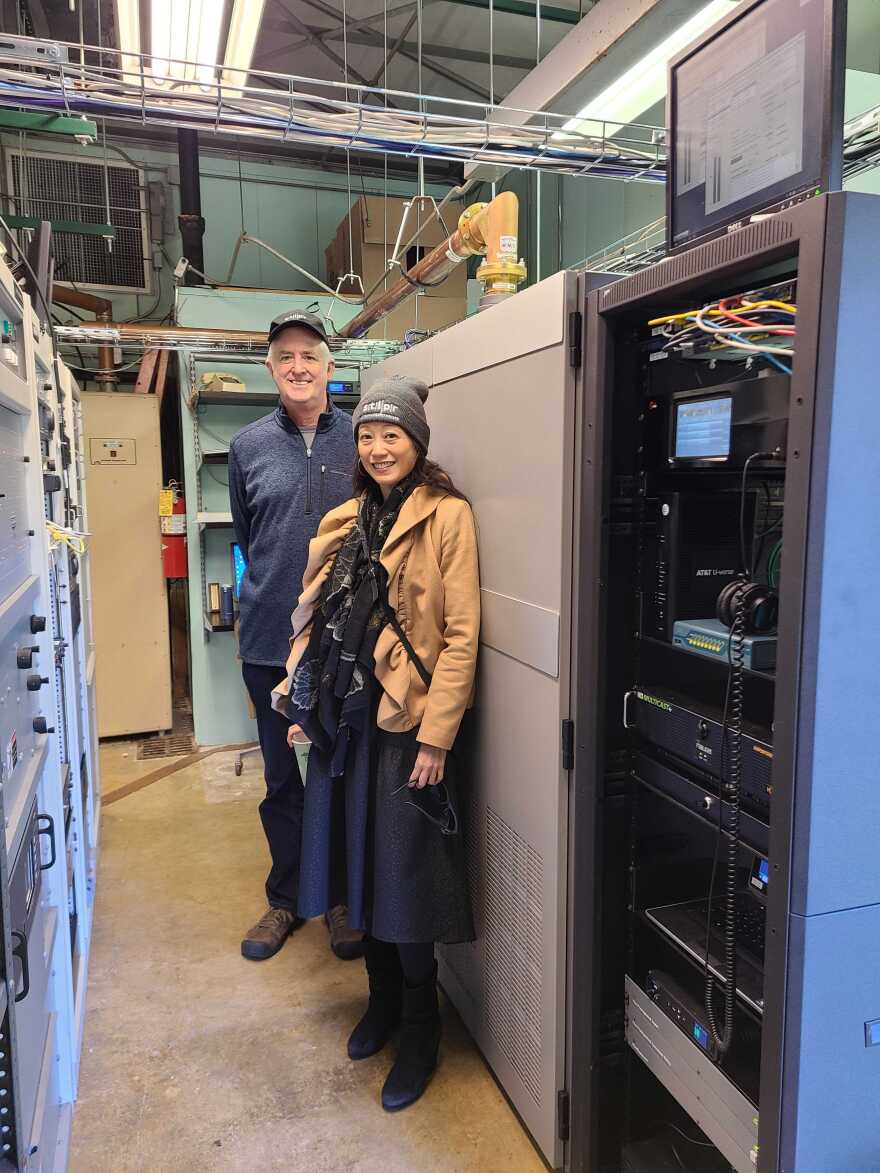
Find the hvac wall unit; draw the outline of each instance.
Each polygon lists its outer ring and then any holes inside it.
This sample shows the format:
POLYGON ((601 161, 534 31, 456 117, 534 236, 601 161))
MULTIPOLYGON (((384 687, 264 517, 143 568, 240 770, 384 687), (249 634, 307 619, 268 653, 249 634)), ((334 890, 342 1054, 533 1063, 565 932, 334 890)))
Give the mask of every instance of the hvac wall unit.
POLYGON ((99 795, 89 588, 89 553, 82 541, 61 538, 86 527, 77 387, 66 369, 55 359, 51 343, 5 266, 0 264, 0 312, 10 327, 0 357, 0 537, 4 555, 0 582, 0 814, 6 831, 0 839, 0 1087, 3 1109, 0 1121, 0 1157, 4 1169, 65 1168, 82 1042, 99 818, 99 795))
POLYGON ((45 152, 7 151, 7 180, 15 214, 56 223, 110 224, 117 230, 110 249, 103 237, 82 232, 56 230, 54 237, 55 272, 59 279, 83 288, 128 293, 150 293, 152 289, 144 171, 114 158, 112 162, 94 158, 73 158, 45 152))
POLYGON ((99 734, 103 737, 171 729, 172 709, 168 605, 161 555, 161 536, 158 522, 159 494, 162 484, 159 414, 160 400, 152 395, 92 392, 82 395, 85 449, 88 471, 90 522, 95 536, 92 541, 92 575, 98 691, 99 734))

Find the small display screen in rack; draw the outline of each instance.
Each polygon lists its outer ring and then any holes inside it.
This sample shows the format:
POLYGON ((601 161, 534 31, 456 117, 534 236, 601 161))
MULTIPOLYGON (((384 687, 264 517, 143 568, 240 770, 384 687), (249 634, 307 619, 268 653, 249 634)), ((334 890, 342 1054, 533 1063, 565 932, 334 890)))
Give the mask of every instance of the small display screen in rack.
POLYGON ((673 456, 675 460, 721 459, 729 457, 732 419, 732 396, 715 397, 686 400, 677 404, 675 410, 674 439, 673 456))

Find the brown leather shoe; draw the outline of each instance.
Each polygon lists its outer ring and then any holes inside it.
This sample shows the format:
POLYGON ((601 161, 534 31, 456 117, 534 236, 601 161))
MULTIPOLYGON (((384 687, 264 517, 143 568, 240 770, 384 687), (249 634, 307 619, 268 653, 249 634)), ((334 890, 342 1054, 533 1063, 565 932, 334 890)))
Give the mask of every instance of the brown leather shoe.
POLYGON ((241 944, 241 952, 244 957, 253 960, 262 960, 270 958, 280 950, 289 935, 304 923, 303 919, 286 909, 270 907, 249 931, 241 944))
POLYGON ((341 960, 352 960, 362 956, 364 952, 364 931, 350 928, 348 918, 348 909, 343 905, 337 905, 324 915, 324 919, 329 931, 331 948, 334 954, 341 960))

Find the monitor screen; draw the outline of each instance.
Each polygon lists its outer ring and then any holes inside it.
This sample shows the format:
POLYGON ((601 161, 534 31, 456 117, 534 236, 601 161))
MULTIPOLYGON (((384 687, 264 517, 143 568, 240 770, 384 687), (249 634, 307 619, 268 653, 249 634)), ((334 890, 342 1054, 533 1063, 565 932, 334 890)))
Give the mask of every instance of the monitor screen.
POLYGON ((725 459, 730 453, 733 396, 715 396, 710 398, 686 399, 675 404, 675 414, 673 456, 675 460, 725 459))
POLYGON ((231 544, 232 569, 233 573, 234 593, 236 599, 240 599, 242 579, 247 566, 247 562, 239 543, 236 542, 231 544))
POLYGON ((832 143, 838 140, 843 111, 833 95, 842 88, 843 66, 832 70, 836 41, 826 11, 832 0, 759 0, 736 9, 724 24, 670 63, 668 123, 670 127, 667 241, 670 249, 689 245, 753 214, 799 196, 811 195, 840 185, 839 162, 833 159, 832 143))

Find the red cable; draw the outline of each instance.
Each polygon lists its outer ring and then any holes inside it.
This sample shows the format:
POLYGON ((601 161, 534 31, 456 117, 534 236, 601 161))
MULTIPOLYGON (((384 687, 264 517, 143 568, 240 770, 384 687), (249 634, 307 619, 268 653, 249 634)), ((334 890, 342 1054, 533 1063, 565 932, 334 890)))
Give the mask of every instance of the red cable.
POLYGON ((769 334, 780 334, 792 336, 796 336, 796 328, 768 324, 749 319, 735 313, 727 308, 727 299, 723 299, 718 302, 718 312, 731 320, 750 327, 760 327, 766 329, 769 334))

